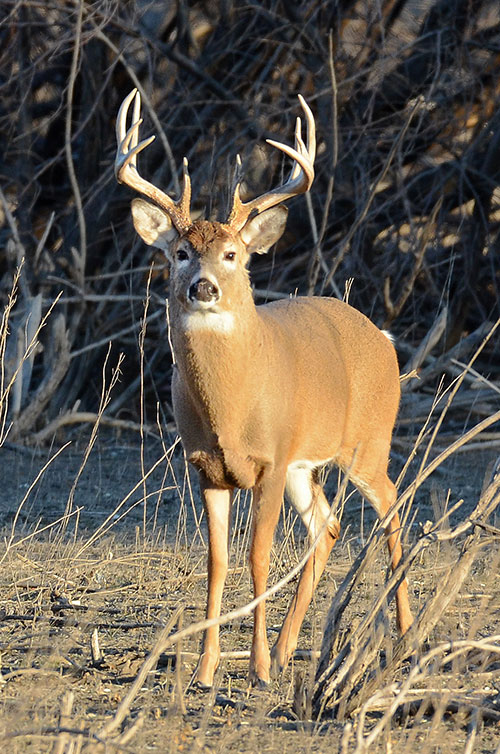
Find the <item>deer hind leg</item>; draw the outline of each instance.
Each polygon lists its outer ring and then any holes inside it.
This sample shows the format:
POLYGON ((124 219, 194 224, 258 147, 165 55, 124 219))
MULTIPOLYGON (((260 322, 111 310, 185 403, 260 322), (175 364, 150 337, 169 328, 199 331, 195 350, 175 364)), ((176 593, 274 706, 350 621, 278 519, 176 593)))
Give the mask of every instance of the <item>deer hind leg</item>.
MULTIPOLYGON (((200 473, 200 484, 205 512, 207 519, 209 544, 208 549, 208 588, 206 618, 213 618, 219 617, 221 609, 222 595, 228 568, 228 548, 229 526, 233 491, 228 489, 221 489, 211 486, 203 473, 200 473)), ((212 686, 214 674, 220 661, 219 626, 215 625, 205 631, 200 658, 195 675, 195 680, 200 686, 208 688, 212 686)))
MULTIPOLYGON (((284 474, 277 474, 269 475, 264 474, 253 490, 253 528, 249 559, 255 597, 259 596, 266 591, 270 562, 270 556, 274 532, 280 513, 284 489, 284 474)), ((249 683, 255 686, 266 686, 270 680, 270 656, 266 630, 265 603, 263 600, 255 607, 254 614, 253 636, 250 660, 249 675, 249 683)))
POLYGON ((286 666, 297 645, 300 628, 316 587, 320 579, 331 551, 340 533, 340 525, 338 519, 330 512, 330 508, 314 470, 307 467, 289 467, 287 474, 286 491, 288 498, 301 517, 308 531, 309 538, 311 542, 320 534, 315 549, 307 561, 302 571, 295 594, 292 600, 272 653, 272 667, 274 675, 281 672, 286 666))
MULTIPOLYGON (((349 474, 351 480, 372 505, 380 519, 384 517, 396 500, 397 496, 396 488, 388 476, 386 471, 387 463, 384 455, 384 465, 380 464, 377 472, 372 471, 374 467, 372 462, 368 467, 359 465, 357 453, 355 466, 349 474)), ((400 519, 397 511, 386 526, 387 542, 389 552, 391 559, 391 565, 393 572, 398 565, 403 555, 401 541, 402 536, 400 519)), ((408 590, 408 585, 406 577, 398 587, 396 594, 397 625, 401 636, 412 626, 413 619, 409 605, 408 590)), ((371 458, 366 452, 363 456, 372 460, 376 457, 374 453, 371 458)), ((358 458, 361 462, 361 453, 358 458)))

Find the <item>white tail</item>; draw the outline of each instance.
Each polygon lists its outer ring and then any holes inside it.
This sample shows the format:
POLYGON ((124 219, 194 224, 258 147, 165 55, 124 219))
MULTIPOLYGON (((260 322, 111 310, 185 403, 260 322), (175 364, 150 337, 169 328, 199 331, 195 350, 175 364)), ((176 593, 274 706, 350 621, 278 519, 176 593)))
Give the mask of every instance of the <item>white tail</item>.
MULTIPOLYGON (((140 96, 134 89, 122 103, 117 123, 118 150, 116 164, 117 178, 154 201, 154 205, 138 198, 131 203, 134 226, 145 242, 163 249, 171 264, 169 304, 172 340, 176 363, 171 384, 175 417, 188 459, 198 469, 209 534, 207 618, 219 616, 228 562, 228 540, 233 492, 235 488, 253 489, 253 527, 250 561, 255 597, 266 590, 273 536, 285 492, 313 538, 321 532, 315 551, 305 566, 272 654, 273 670, 283 670, 295 648, 301 623, 340 529, 320 486, 318 470, 329 462, 349 471, 350 478, 382 518, 396 500, 396 490, 387 473, 391 437, 400 398, 398 365, 393 345, 364 315, 338 299, 299 297, 255 307, 246 266, 252 253, 265 253, 283 234, 287 213, 281 202, 310 188, 314 175, 315 138, 314 119, 303 98, 299 98, 307 120, 307 147, 303 142, 298 118, 294 149, 278 142, 269 142, 295 160, 291 175, 285 184, 246 204, 239 199, 240 167, 235 172, 233 205, 226 223, 190 219, 190 183, 185 160, 183 195, 177 203, 137 174, 136 156, 151 140, 138 143, 140 96), (127 131, 127 111, 134 99, 133 123, 127 131)), ((262 601, 255 610, 250 670, 251 683, 266 683, 270 680, 271 660, 265 627, 265 605, 262 601)), ((217 627, 207 630, 197 671, 198 683, 210 687, 220 658, 219 635, 217 627)), ((396 591, 398 628, 404 633, 412 623, 405 580, 396 591)), ((386 528, 393 569, 401 559, 400 522, 396 513, 386 528)))

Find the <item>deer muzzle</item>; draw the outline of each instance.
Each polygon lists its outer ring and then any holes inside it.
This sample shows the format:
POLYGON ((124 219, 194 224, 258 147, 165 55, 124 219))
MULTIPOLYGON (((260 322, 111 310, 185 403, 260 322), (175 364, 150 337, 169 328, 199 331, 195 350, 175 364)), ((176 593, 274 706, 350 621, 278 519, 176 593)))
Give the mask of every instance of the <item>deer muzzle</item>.
POLYGON ((193 303, 197 302, 203 304, 212 304, 217 302, 220 297, 220 292, 218 286, 212 281, 203 277, 191 283, 188 292, 188 300, 193 303))

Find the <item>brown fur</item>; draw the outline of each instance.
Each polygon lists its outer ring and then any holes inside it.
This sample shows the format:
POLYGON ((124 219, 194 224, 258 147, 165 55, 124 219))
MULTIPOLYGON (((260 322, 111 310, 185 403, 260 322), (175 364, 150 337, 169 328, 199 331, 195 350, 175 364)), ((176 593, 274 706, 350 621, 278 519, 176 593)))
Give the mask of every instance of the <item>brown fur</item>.
POLYGON ((213 486, 223 489, 232 489, 236 487, 242 489, 250 489, 255 486, 258 474, 257 464, 253 459, 240 457, 234 453, 217 447, 210 451, 196 451, 191 454, 188 459, 198 470, 203 472, 213 486))
POLYGON ((200 252, 215 243, 220 242, 225 242, 234 240, 234 235, 229 226, 219 223, 215 223, 204 220, 197 220, 184 232, 180 238, 188 241, 194 249, 200 252))

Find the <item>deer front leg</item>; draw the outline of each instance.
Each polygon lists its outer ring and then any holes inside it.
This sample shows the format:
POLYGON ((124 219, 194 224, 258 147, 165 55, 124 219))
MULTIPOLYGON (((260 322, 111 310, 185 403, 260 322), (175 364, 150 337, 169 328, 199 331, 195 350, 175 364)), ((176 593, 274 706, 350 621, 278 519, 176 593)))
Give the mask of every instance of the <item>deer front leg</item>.
MULTIPOLYGON (((270 556, 274 532, 279 517, 284 488, 284 475, 275 474, 267 478, 265 473, 253 491, 253 528, 250 552, 250 566, 255 598, 266 592, 270 561, 270 556)), ((254 623, 249 672, 249 681, 251 685, 264 686, 270 682, 270 656, 266 630, 265 602, 261 601, 254 610, 254 623)))
MULTIPOLYGON (((221 489, 211 486, 204 474, 200 472, 200 484, 208 529, 208 588, 206 618, 213 618, 219 617, 221 610, 222 595, 228 568, 228 548, 229 526, 233 491, 228 489, 221 489)), ((214 674, 220 661, 219 625, 208 628, 205 632, 203 640, 202 651, 195 676, 195 681, 202 687, 208 688, 212 686, 214 674)))

